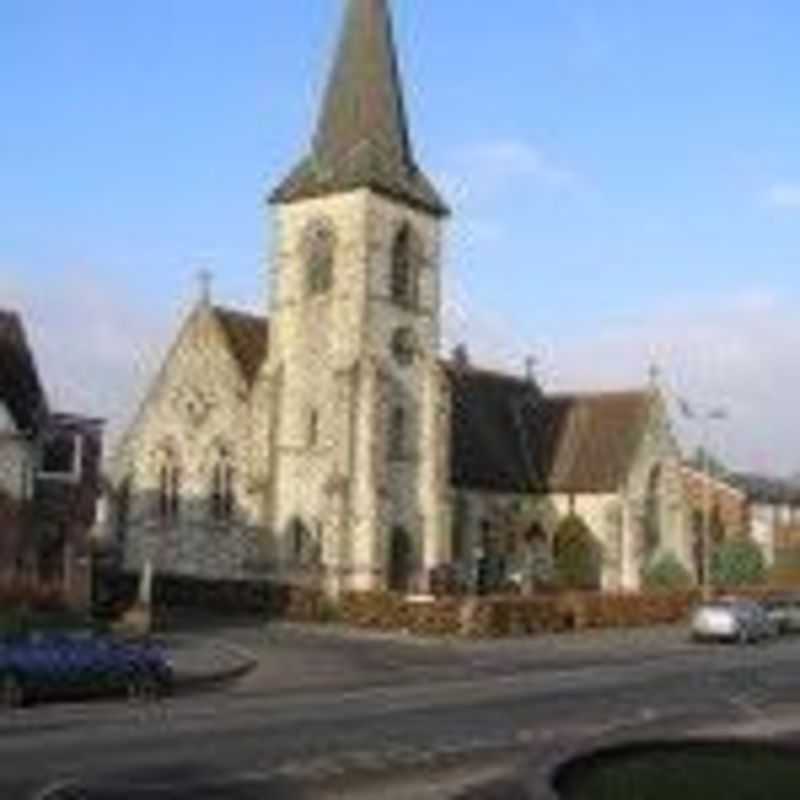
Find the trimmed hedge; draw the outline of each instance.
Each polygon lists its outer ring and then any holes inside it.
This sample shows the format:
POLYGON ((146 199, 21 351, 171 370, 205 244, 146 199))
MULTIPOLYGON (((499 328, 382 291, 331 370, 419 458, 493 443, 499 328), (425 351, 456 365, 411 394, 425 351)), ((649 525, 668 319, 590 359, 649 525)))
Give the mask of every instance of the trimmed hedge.
MULTIPOLYGON (((154 606, 163 608, 200 610, 222 614, 252 614, 298 621, 317 621, 330 615, 330 603, 321 590, 279 585, 263 581, 212 580, 165 574, 155 574, 152 589, 154 606)), ((99 571, 95 574, 94 585, 93 614, 102 618, 114 618, 119 616, 136 601, 139 582, 139 575, 110 571, 99 571)))
MULTIPOLYGON (((345 593, 334 602, 318 589, 274 585, 265 582, 207 581, 184 577, 157 575, 154 580, 154 598, 157 608, 189 608, 221 613, 250 613, 273 619, 320 623, 333 621, 354 627, 384 631, 402 631, 421 636, 493 638, 524 636, 588 629, 625 628, 681 623, 700 599, 698 590, 649 592, 640 594, 588 592, 571 592, 531 595, 502 595, 483 597, 448 597, 412 599, 386 592, 345 593)), ((130 607, 136 595, 137 577, 132 575, 108 575, 105 579, 116 591, 115 602, 109 607, 117 613, 130 607)), ((755 597, 763 596, 768 590, 763 587, 735 591, 755 597)))
POLYGON ((634 594, 571 593, 527 597, 513 596, 437 599, 415 602, 387 593, 357 593, 343 595, 339 607, 339 620, 356 627, 392 631, 400 630, 423 636, 452 636, 497 637, 531 635, 591 628, 634 627, 675 623, 684 620, 698 599, 697 592, 634 594))

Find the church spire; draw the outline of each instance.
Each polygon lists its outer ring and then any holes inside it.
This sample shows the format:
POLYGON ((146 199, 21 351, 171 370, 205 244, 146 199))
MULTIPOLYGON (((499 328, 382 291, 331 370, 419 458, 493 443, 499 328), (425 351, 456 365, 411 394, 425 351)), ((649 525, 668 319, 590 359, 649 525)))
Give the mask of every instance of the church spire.
POLYGON ((409 135, 401 81, 387 0, 349 0, 345 21, 312 147, 312 151, 273 193, 271 201, 282 203, 360 188, 367 188, 420 206, 438 215, 446 215, 448 210, 438 193, 416 165, 409 135))

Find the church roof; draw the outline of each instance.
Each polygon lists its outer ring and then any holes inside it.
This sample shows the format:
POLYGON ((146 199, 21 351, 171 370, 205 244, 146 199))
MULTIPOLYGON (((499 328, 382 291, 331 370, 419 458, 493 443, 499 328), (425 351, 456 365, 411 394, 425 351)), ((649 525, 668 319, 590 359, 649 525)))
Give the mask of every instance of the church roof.
POLYGON ((8 409, 19 431, 37 431, 47 410, 46 399, 27 340, 21 320, 18 314, 9 310, 0 309, 0 400, 8 409))
POLYGON ((544 395, 536 385, 526 379, 445 364, 450 383, 452 401, 451 482, 459 488, 511 493, 530 492, 596 493, 617 491, 628 473, 642 437, 653 396, 647 391, 544 395))
POLYGON ((269 320, 264 317, 232 309, 216 306, 213 310, 224 332, 231 351, 248 383, 252 383, 255 379, 259 370, 267 355, 269 343, 269 320))
POLYGON ((297 166, 272 194, 271 202, 284 203, 360 188, 367 188, 410 203, 438 215, 447 215, 448 208, 434 187, 416 164, 412 150, 389 9, 387 0, 349 0, 345 21, 310 155, 297 166))
POLYGON ((587 394, 554 395, 547 398, 544 412, 545 426, 560 433, 552 438, 554 449, 549 476, 550 491, 570 493, 593 492, 613 492, 619 488, 628 474, 642 438, 652 405, 652 394, 648 391, 630 391, 587 394))
POLYGON ((533 415, 541 403, 541 394, 533 382, 502 374, 447 363, 444 367, 450 383, 452 408, 451 421, 451 483, 457 487, 515 493, 528 492, 544 485, 546 475, 540 474, 530 457, 536 448, 531 438, 533 415))

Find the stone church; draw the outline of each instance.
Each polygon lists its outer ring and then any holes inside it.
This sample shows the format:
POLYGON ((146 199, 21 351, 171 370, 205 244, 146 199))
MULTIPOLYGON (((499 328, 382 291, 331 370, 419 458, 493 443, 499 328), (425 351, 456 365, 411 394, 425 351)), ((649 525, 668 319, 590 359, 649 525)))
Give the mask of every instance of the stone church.
POLYGON ((435 569, 449 564, 468 577, 491 551, 500 549, 513 561, 513 551, 536 539, 546 542, 564 514, 580 514, 601 545, 601 585, 613 589, 636 589, 645 561, 668 549, 690 564, 682 510, 679 452, 657 387, 601 394, 547 396, 533 379, 481 370, 461 351, 448 360, 441 356, 442 250, 449 207, 414 158, 387 0, 349 0, 343 30, 309 153, 269 195, 275 245, 267 316, 254 316, 214 305, 206 293, 189 315, 113 458, 114 507, 108 523, 131 571, 150 560, 159 572, 210 578, 316 582, 332 592, 381 588, 424 593, 435 569), (507 530, 524 532, 509 544, 507 530))

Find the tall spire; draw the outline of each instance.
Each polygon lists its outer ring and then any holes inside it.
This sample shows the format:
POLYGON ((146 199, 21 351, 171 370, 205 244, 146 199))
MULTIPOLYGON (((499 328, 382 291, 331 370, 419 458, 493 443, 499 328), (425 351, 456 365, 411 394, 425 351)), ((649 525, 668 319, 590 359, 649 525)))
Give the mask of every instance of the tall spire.
POLYGON ((439 216, 449 212, 440 196, 415 163, 407 123, 401 81, 387 0, 349 0, 345 21, 310 155, 285 179, 272 195, 271 201, 283 203, 359 188, 369 188, 425 208, 439 216))

